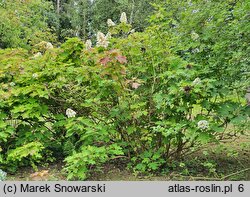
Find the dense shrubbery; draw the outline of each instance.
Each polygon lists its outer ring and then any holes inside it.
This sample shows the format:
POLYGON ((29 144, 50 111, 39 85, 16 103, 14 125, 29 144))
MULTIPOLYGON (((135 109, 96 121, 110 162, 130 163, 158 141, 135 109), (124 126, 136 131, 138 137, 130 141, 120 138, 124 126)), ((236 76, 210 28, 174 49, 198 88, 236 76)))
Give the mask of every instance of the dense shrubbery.
MULTIPOLYGON (((233 90, 238 79, 238 70, 223 70, 224 75, 215 75, 206 53, 197 55, 191 52, 192 46, 181 43, 183 37, 188 37, 187 29, 172 29, 170 23, 172 19, 164 16, 164 8, 160 7, 151 20, 152 25, 143 33, 131 32, 131 27, 124 22, 110 29, 112 37, 99 33, 96 47, 84 44, 80 39, 74 38, 70 39, 58 48, 47 47, 43 50, 43 45, 39 45, 30 51, 22 49, 12 49, 0 50, 0 95, 0 163, 6 170, 14 171, 19 167, 25 165, 31 165, 35 168, 39 162, 49 162, 58 159, 65 159, 66 164, 65 169, 69 179, 79 178, 85 179, 90 166, 98 167, 108 161, 121 156, 129 158, 129 166, 138 172, 152 172, 161 170, 168 167, 174 159, 178 159, 201 145, 212 141, 217 142, 226 136, 225 129, 229 124, 235 126, 234 130, 235 134, 243 133, 249 124, 248 118, 249 111, 243 98, 243 91, 236 92, 239 99, 235 99, 233 90), (236 80, 232 80, 227 75, 233 76, 236 80), (37 54, 38 50, 42 53, 37 54)), ((233 64, 229 61, 222 65, 232 68, 233 64)), ((211 61, 215 57, 211 51, 211 61)), ((214 47, 212 42, 208 47, 214 47)), ((220 51, 215 51, 218 56, 220 51)))
POLYGON ((48 21, 54 17, 52 12, 53 8, 52 4, 44 0, 31 0, 25 1, 13 0, 3 1, 5 0, 0 0, 0 48, 12 48, 16 47, 29 48, 34 45, 46 39, 46 40, 55 41, 55 37, 52 33, 53 29, 49 28, 48 21))
POLYGON ((0 169, 0 181, 4 181, 6 177, 7 173, 6 175, 6 172, 5 172, 0 169))

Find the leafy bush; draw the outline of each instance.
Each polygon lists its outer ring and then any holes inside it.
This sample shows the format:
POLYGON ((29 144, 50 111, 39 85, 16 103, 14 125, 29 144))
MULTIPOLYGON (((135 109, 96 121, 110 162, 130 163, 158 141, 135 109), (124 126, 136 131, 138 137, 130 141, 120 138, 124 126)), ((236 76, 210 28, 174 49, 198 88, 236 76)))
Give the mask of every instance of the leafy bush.
POLYGON ((142 173, 159 171, 169 166, 173 160, 179 159, 192 150, 197 148, 201 145, 212 141, 217 142, 226 136, 225 129, 229 124, 238 129, 236 134, 244 132, 249 125, 249 108, 240 100, 236 100, 227 92, 234 87, 234 82, 226 81, 228 89, 224 92, 221 86, 225 79, 211 77, 211 66, 176 53, 175 45, 177 36, 166 30, 167 22, 156 13, 153 25, 143 33, 133 32, 130 25, 122 23, 110 29, 111 36, 98 33, 97 46, 93 47, 85 44, 78 38, 71 38, 58 48, 44 50, 34 56, 37 49, 29 51, 18 49, 0 50, 0 61, 1 65, 0 76, 1 93, 0 104, 0 138, 1 144, 0 163, 6 166, 11 163, 17 166, 30 164, 34 167, 41 159, 49 161, 61 158, 65 159, 66 165, 65 169, 68 174, 68 179, 86 179, 89 168, 98 167, 108 161, 121 156, 129 158, 130 165, 134 170, 142 173))
POLYGON ((42 0, 32 0, 26 1, 12 0, 6 1, 2 0, 0 3, 0 48, 9 48, 18 47, 29 48, 43 40, 55 41, 55 37, 52 33, 52 29, 49 28, 47 23, 48 23, 49 18, 53 17, 52 10, 53 6, 50 2, 42 0))
POLYGON ((0 169, 0 181, 4 181, 6 177, 7 173, 3 171, 0 169))

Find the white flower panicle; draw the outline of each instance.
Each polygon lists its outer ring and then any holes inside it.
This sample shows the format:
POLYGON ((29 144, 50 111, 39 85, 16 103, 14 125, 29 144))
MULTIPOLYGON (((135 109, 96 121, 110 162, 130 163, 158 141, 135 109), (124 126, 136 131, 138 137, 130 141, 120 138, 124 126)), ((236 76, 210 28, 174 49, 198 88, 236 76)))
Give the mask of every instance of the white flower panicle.
POLYGON ((34 78, 38 78, 38 74, 37 73, 33 73, 32 77, 34 78))
POLYGON ((101 46, 105 48, 107 48, 109 43, 108 41, 108 37, 111 35, 107 34, 106 36, 101 32, 97 32, 97 46, 101 46))
POLYGON ((208 129, 209 128, 209 124, 208 121, 204 120, 202 120, 198 122, 198 128, 202 130, 208 129))
POLYGON ((196 32, 192 31, 191 34, 191 35, 192 40, 196 40, 200 37, 199 36, 196 32))
POLYGON ((115 23, 110 19, 107 20, 108 27, 116 26, 115 25, 115 23))
POLYGON ((200 52, 199 48, 196 48, 192 50, 192 53, 199 53, 200 52))
POLYGON ((192 83, 193 85, 197 85, 201 83, 201 79, 197 77, 192 83))
POLYGON ((42 54, 43 53, 40 52, 36 53, 33 57, 34 59, 38 58, 42 56, 42 54))
POLYGON ((90 50, 92 47, 92 43, 90 39, 88 39, 85 44, 86 48, 86 50, 90 50))
POLYGON ((111 39, 111 34, 112 33, 108 32, 105 37, 107 39, 111 39))
POLYGON ((10 82, 9 86, 10 85, 12 87, 16 85, 14 82, 10 82))
POLYGON ((47 42, 46 45, 46 49, 53 49, 54 48, 52 44, 49 42, 47 42))
POLYGON ((66 110, 66 114, 68 118, 75 117, 76 116, 76 112, 73 110, 69 108, 66 110))
POLYGON ((125 12, 122 12, 120 19, 120 22, 123 23, 127 23, 127 17, 125 12))
POLYGON ((132 34, 135 33, 135 29, 133 29, 128 33, 132 34))

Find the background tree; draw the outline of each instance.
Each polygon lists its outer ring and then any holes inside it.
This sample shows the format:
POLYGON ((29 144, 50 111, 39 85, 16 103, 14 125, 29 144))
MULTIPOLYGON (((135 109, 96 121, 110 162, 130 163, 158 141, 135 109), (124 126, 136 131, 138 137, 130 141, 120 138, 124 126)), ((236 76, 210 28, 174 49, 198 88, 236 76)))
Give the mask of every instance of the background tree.
POLYGON ((166 31, 166 35, 176 39, 176 41, 172 49, 183 58, 195 63, 201 64, 207 76, 218 81, 217 84, 220 88, 220 94, 232 94, 233 90, 237 91, 242 98, 246 88, 250 83, 249 79, 250 67, 249 57, 250 50, 249 43, 250 37, 246 32, 250 32, 249 15, 250 2, 242 0, 229 0, 209 1, 205 0, 191 1, 166 0, 160 7, 158 3, 158 13, 151 17, 151 21, 166 31))
POLYGON ((44 0, 29 0, 21 1, 15 0, 5 1, 1 0, 0 3, 0 48, 17 47, 21 47, 28 48, 32 45, 37 43, 43 40, 50 41, 55 41, 55 37, 53 35, 53 20, 56 20, 53 11, 53 7, 51 3, 44 0))
POLYGON ((138 31, 142 31, 148 24, 147 19, 150 14, 154 10, 150 3, 156 2, 156 0, 116 0, 60 0, 60 2, 54 0, 53 2, 58 14, 58 20, 60 21, 60 25, 58 28, 58 34, 59 40, 63 41, 67 37, 79 37, 84 40, 91 37, 99 31, 107 32, 107 19, 113 19, 115 23, 118 23, 122 12, 126 12, 128 17, 128 22, 138 31))

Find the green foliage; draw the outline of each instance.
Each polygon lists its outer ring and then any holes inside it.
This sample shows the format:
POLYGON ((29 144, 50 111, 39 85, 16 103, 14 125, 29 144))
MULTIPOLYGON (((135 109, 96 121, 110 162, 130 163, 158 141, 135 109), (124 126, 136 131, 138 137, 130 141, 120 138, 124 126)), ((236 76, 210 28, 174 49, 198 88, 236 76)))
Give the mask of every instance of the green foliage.
POLYGON ((48 26, 48 13, 52 12, 53 7, 50 3, 44 0, 33 0, 25 1, 13 0, 5 1, 1 0, 0 3, 0 48, 12 48, 19 47, 28 48, 32 45, 36 44, 43 40, 51 41, 55 41, 54 37, 51 32, 48 26))
POLYGON ((126 12, 128 17, 128 23, 132 25, 138 31, 143 31, 148 24, 147 20, 149 15, 153 12, 153 6, 150 5, 157 0, 117 0, 116 1, 110 0, 96 0, 92 1, 88 0, 69 0, 67 1, 61 0, 59 5, 54 4, 56 7, 59 6, 60 10, 58 17, 59 22, 58 33, 59 40, 64 40, 68 37, 77 37, 81 38, 85 40, 89 38, 93 38, 95 34, 99 31, 103 31, 103 32, 108 30, 107 24, 107 20, 112 18, 116 24, 120 24, 120 16, 122 12, 126 12))
POLYGON ((5 172, 0 169, 0 181, 4 181, 6 177, 7 173, 6 175, 6 172, 5 172))
POLYGON ((241 95, 245 93, 246 87, 250 85, 249 78, 249 60, 248 56, 250 48, 249 47, 249 35, 245 33, 248 32, 250 28, 248 21, 249 17, 248 12, 250 5, 249 1, 240 0, 240 1, 227 0, 211 1, 200 0, 196 1, 184 1, 166 0, 160 7, 158 4, 158 10, 156 14, 151 17, 151 21, 158 27, 169 33, 171 37, 176 37, 173 47, 173 51, 189 61, 202 65, 206 72, 206 77, 217 80, 216 86, 221 88, 221 94, 228 95, 234 89, 241 95))
POLYGON ((44 149, 43 145, 39 142, 31 142, 29 143, 24 145, 20 147, 16 147, 16 148, 11 150, 7 152, 7 159, 6 163, 8 163, 9 164, 8 171, 15 170, 16 167, 18 167, 18 163, 23 163, 24 165, 28 165, 27 164, 25 160, 28 160, 28 163, 31 163, 34 169, 35 168, 36 170, 36 166, 34 162, 36 161, 36 162, 42 159, 41 151, 44 149))
POLYGON ((127 13, 128 23, 132 25, 137 31, 141 31, 145 29, 148 24, 147 20, 149 15, 153 12, 153 6, 150 4, 156 2, 156 0, 119 0, 115 1, 109 0, 95 0, 93 5, 92 6, 92 15, 93 13, 92 22, 91 20, 94 31, 95 30, 107 31, 107 20, 109 19, 113 19, 116 24, 120 24, 120 16, 122 12, 126 12, 127 13))
POLYGON ((70 180, 75 178, 86 179, 89 167, 94 166, 95 166, 95 168, 99 167, 100 165, 104 163, 115 155, 119 155, 123 154, 121 148, 116 145, 112 145, 108 147, 101 146, 103 147, 89 146, 83 146, 81 147, 81 151, 77 153, 73 153, 72 156, 68 156, 65 160, 67 164, 65 170, 68 174, 67 178, 70 180))

